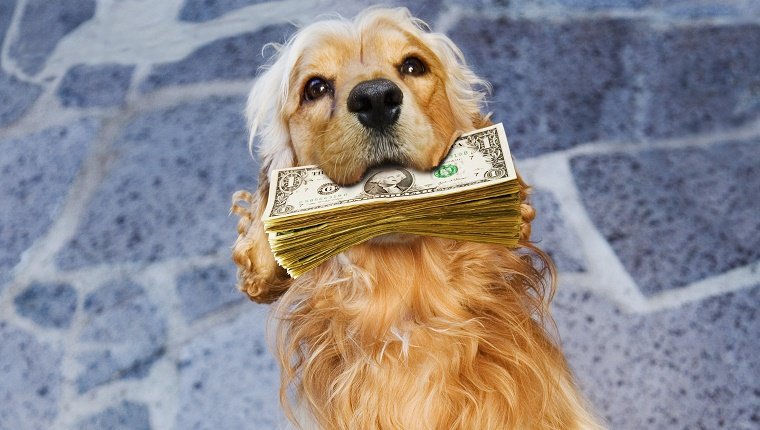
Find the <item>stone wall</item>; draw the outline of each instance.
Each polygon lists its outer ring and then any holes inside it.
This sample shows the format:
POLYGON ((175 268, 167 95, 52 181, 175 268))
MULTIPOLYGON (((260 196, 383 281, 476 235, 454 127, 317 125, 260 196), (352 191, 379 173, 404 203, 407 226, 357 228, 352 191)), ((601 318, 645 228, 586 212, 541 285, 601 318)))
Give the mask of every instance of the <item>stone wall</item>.
MULTIPOLYGON (((292 23, 308 23, 318 14, 336 11, 349 16, 372 2, 217 0, 0 0, 0 409, 0 429, 274 429, 283 419, 277 402, 278 372, 265 342, 266 308, 247 302, 234 288, 234 268, 229 257, 236 221, 228 216, 229 198, 234 190, 254 187, 258 164, 248 157, 242 113, 246 91, 262 63, 262 44, 283 41, 296 30, 292 23)), ((553 255, 561 272, 555 312, 563 342, 583 390, 613 429, 750 428, 760 427, 760 315, 760 202, 760 3, 752 0, 477 0, 466 2, 425 0, 406 5, 461 46, 471 67, 494 84, 488 107, 505 125, 518 166, 535 189, 534 202, 539 211, 534 238, 553 255)))

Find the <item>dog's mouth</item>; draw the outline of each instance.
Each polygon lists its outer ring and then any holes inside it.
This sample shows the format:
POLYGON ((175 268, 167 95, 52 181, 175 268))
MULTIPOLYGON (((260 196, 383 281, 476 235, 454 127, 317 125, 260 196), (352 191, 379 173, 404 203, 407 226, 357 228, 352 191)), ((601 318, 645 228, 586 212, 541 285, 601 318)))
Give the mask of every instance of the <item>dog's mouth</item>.
POLYGON ((394 113, 393 118, 382 121, 370 116, 363 118, 366 112, 362 111, 341 117, 336 126, 328 128, 330 137, 325 138, 319 146, 319 151, 316 157, 321 168, 336 184, 343 186, 358 184, 370 169, 391 165, 425 171, 433 170, 443 160, 455 137, 462 133, 457 131, 450 137, 440 135, 432 123, 418 118, 410 110, 396 106, 388 111, 394 113))
POLYGON ((373 130, 365 132, 358 144, 349 145, 355 150, 350 153, 345 153, 340 157, 323 160, 320 166, 325 173, 337 184, 343 186, 349 186, 358 183, 371 169, 384 166, 391 166, 419 168, 413 161, 406 149, 408 145, 398 137, 394 127, 381 132, 373 130))
POLYGON ((371 132, 369 138, 369 143, 367 149, 365 174, 368 169, 385 165, 395 165, 405 167, 412 167, 409 155, 404 150, 403 144, 392 130, 385 133, 371 132))

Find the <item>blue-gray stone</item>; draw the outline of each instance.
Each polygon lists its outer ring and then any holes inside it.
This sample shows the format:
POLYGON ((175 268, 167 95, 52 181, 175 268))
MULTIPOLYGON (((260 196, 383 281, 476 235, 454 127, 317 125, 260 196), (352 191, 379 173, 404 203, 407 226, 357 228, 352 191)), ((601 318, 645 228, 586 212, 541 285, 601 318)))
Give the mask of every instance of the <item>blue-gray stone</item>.
POLYGON ((243 296, 235 286, 236 280, 234 265, 228 264, 224 266, 216 266, 194 269, 180 275, 177 280, 177 291, 182 303, 182 311, 187 320, 192 321, 230 304, 243 300, 243 296))
POLYGON ((30 0, 26 5, 22 14, 19 26, 19 33, 10 46, 9 57, 15 60, 24 72, 30 75, 35 75, 42 69, 48 57, 55 48, 60 40, 80 25, 94 16, 95 8, 95 0, 60 0, 56 1, 42 0, 30 0))
POLYGON ((212 98, 167 109, 145 113, 135 118, 113 145, 121 154, 85 212, 81 225, 71 241, 58 256, 59 267, 70 269, 98 263, 133 262, 152 262, 168 258, 226 253, 236 237, 235 219, 229 216, 230 195, 238 189, 253 189, 259 166, 247 155, 245 125, 241 114, 244 106, 243 97, 212 98))
POLYGON ((716 17, 719 18, 735 18, 735 21, 744 21, 751 20, 760 16, 760 8, 757 2, 748 2, 741 0, 702 0, 698 1, 690 0, 652 0, 652 6, 654 10, 661 11, 664 15, 678 19, 698 19, 702 20, 716 17))
POLYGON ((294 28, 290 25, 273 25, 251 33, 247 33, 218 40, 205 45, 178 62, 156 65, 140 86, 141 91, 146 92, 170 85, 178 85, 209 81, 239 79, 249 79, 254 77, 259 67, 264 64, 266 59, 262 54, 262 47, 269 42, 284 42, 288 33, 292 33, 294 28))
POLYGON ((88 107, 103 107, 118 106, 123 105, 126 93, 129 88, 134 66, 127 66, 116 64, 107 64, 103 65, 77 65, 68 70, 62 80, 57 92, 63 106, 88 107))
POLYGON ((476 71, 492 82, 494 89, 493 99, 489 107, 495 111, 494 120, 504 121, 515 153, 524 157, 570 148, 585 142, 603 140, 643 141, 647 136, 670 137, 735 127, 756 120, 760 113, 760 56, 756 55, 760 40, 760 24, 687 26, 665 29, 647 20, 621 19, 596 16, 565 21, 514 19, 505 17, 487 18, 474 23, 471 17, 464 18, 450 32, 476 71))
POLYGON ((117 405, 107 408, 80 421, 76 428, 79 430, 151 430, 149 409, 145 404, 128 401, 123 401, 117 405))
POLYGON ((516 15, 538 10, 548 11, 556 13, 577 13, 617 11, 622 12, 637 11, 647 7, 649 15, 658 15, 666 19, 699 19, 719 17, 739 18, 743 20, 753 17, 757 17, 760 10, 755 6, 755 2, 747 2, 743 0, 602 0, 474 0, 469 2, 467 6, 474 6, 479 9, 506 8, 516 15))
POLYGON ((268 0, 186 0, 179 14, 179 19, 183 21, 198 22, 204 22, 218 17, 226 13, 249 5, 262 3, 268 0))
POLYGON ((735 5, 714 3, 702 4, 691 1, 690 2, 673 4, 665 7, 667 14, 674 17, 685 18, 701 18, 724 17, 736 17, 741 16, 743 11, 735 5))
POLYGON ((637 9, 648 6, 652 0, 544 0, 541 2, 543 6, 553 6, 557 5, 570 8, 587 9, 601 9, 614 8, 637 9))
POLYGON ((38 98, 42 90, 40 86, 19 80, 0 69, 0 98, 3 102, 0 105, 0 127, 9 125, 22 117, 38 98))
POLYGON ((16 0, 0 0, 0 46, 3 46, 4 41, 7 30, 11 23, 13 17, 16 4, 16 0))
POLYGON ((421 19, 431 26, 435 24, 436 19, 439 15, 445 6, 445 2, 441 0, 421 0, 412 2, 400 0, 388 0, 380 3, 375 0, 327 0, 319 3, 318 13, 336 13, 342 16, 350 18, 370 7, 379 5, 390 8, 399 7, 406 7, 414 17, 421 19))
POLYGON ((636 40, 632 45, 633 63, 630 71, 635 75, 641 75, 645 90, 644 94, 647 101, 643 107, 644 124, 640 124, 645 135, 657 137, 669 137, 735 127, 757 119, 760 113, 760 24, 745 24, 726 26, 699 26, 681 27, 657 33, 641 27, 636 40))
POLYGON ((678 287, 757 261, 760 257, 760 201, 755 197, 760 189, 760 139, 751 141, 726 143, 706 148, 701 147, 667 150, 649 150, 631 154, 609 154, 582 156, 571 160, 572 169, 581 197, 592 220, 608 241, 624 265, 645 294, 652 294, 678 287))
POLYGON ((0 214, 0 283, 8 278, 9 271, 19 262, 22 253, 46 232, 59 213, 70 186, 84 158, 98 128, 96 121, 84 120, 65 126, 57 126, 22 138, 0 140, 0 214))
POLYGON ((77 292, 72 286, 66 283, 55 283, 51 284, 41 283, 33 283, 14 299, 17 313, 32 320, 41 326, 59 328, 68 328, 76 310, 77 304, 77 292))
POLYGON ((0 320, 0 427, 4 429, 51 429, 51 425, 58 413, 58 402, 61 392, 62 377, 60 372, 62 353, 56 348, 37 341, 32 335, 11 326, 0 320))
POLYGON ((632 135, 635 128, 633 102, 629 87, 634 78, 627 71, 621 53, 631 35, 633 23, 629 20, 602 18, 557 22, 546 20, 516 20, 504 17, 474 21, 470 18, 463 19, 450 32, 450 36, 460 47, 474 70, 492 83, 494 92, 487 109, 495 111, 494 120, 504 122, 513 152, 520 158, 569 148, 581 143, 611 137, 632 135))
MULTIPOLYGON (((186 0, 180 12, 179 19, 183 21, 198 22, 208 21, 236 9, 255 4, 262 3, 266 0, 186 0)), ((320 8, 314 10, 316 14, 337 12, 346 17, 350 17, 367 7, 378 2, 368 0, 328 0, 313 4, 320 8)), ((439 0, 425 0, 413 2, 404 2, 397 0, 390 0, 382 3, 386 7, 399 6, 405 6, 409 8, 413 15, 431 23, 439 13, 443 2, 439 0)))
MULTIPOLYGON (((24 113, 29 109, 39 96, 42 90, 40 86, 19 80, 8 74, 0 67, 0 101, 0 127, 7 126, 23 116, 24 113)), ((5 37, 7 30, 11 23, 16 4, 16 0, 0 0, 0 47, 4 46, 5 37)), ((3 268, 0 264, 0 272, 3 268)), ((0 282, 2 277, 0 274, 0 282)))
POLYGON ((756 287, 684 305, 679 308, 642 315, 627 315, 607 301, 571 286, 561 286, 555 299, 554 312, 564 349, 581 387, 600 415, 607 420, 611 429, 756 429, 760 420, 760 380, 756 371, 760 366, 760 314, 757 307, 760 302, 760 288, 756 287))
POLYGON ((96 347, 80 354, 78 358, 83 368, 77 379, 77 386, 80 394, 97 386, 121 379, 130 378, 142 378, 147 375, 152 365, 165 354, 167 333, 167 327, 165 319, 158 311, 155 305, 151 303, 142 287, 130 281, 123 281, 116 283, 104 285, 85 298, 83 309, 86 320, 79 338, 83 342, 92 344, 96 347))
POLYGON ((531 225, 531 240, 551 256, 559 270, 565 272, 584 272, 585 268, 580 239, 576 233, 568 227, 564 220, 558 203, 552 194, 546 191, 539 190, 530 195, 530 201, 538 213, 531 225))
MULTIPOLYGON (((398 0, 393 3, 396 6, 403 6, 408 8, 413 17, 421 19, 433 27, 437 18, 441 12, 443 2, 440 0, 423 0, 412 2, 398 0)), ((377 4, 373 1, 367 1, 367 6, 377 4)))
POLYGON ((267 306, 251 305, 247 312, 239 316, 229 324, 215 328, 194 338, 181 349, 177 366, 179 373, 179 410, 174 428, 202 430, 248 428, 255 429, 268 429, 283 428, 284 418, 279 403, 279 370, 266 345, 267 306))

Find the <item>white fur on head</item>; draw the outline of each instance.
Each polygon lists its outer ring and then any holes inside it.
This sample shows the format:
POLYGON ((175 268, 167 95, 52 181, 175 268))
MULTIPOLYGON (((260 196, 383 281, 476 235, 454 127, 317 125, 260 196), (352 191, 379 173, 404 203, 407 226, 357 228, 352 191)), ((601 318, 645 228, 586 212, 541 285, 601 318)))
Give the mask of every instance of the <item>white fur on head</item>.
POLYGON ((298 51, 292 48, 297 37, 293 36, 289 42, 284 45, 272 43, 265 46, 270 46, 276 49, 275 62, 259 75, 249 94, 245 112, 249 130, 249 151, 253 157, 254 137, 260 136, 258 155, 268 170, 267 175, 272 169, 292 167, 295 161, 295 157, 290 140, 287 122, 283 111, 289 92, 289 82, 291 71, 298 59, 298 51))

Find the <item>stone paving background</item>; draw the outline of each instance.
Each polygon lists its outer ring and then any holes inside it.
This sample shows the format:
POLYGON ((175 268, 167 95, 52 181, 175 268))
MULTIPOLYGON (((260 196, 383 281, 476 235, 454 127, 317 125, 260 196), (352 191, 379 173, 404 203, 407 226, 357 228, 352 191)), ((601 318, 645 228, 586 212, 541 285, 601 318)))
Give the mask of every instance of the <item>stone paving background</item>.
MULTIPOLYGON (((218 0, 0 0, 0 429, 273 429, 283 422, 276 399, 277 369, 264 342, 266 307, 250 303, 234 290, 234 269, 229 257, 236 221, 227 215, 231 192, 243 187, 254 188, 257 164, 248 157, 242 116, 244 97, 262 57, 261 45, 293 34, 293 22, 308 22, 321 13, 335 11, 350 16, 370 2, 218 0)), ((563 342, 583 390, 612 429, 760 429, 760 3, 753 0, 709 1, 661 0, 476 0, 465 2, 428 0, 408 3, 412 11, 457 41, 475 70, 494 84, 490 108, 505 125, 519 165, 536 188, 535 203, 539 210, 535 236, 554 256, 562 273, 554 308, 563 342)))

